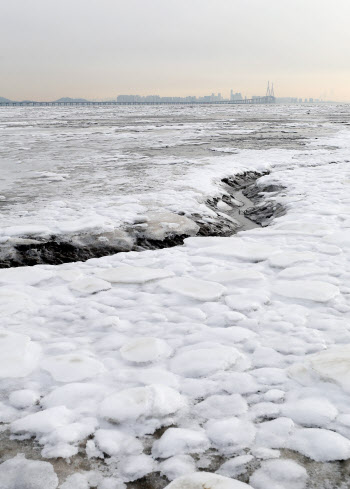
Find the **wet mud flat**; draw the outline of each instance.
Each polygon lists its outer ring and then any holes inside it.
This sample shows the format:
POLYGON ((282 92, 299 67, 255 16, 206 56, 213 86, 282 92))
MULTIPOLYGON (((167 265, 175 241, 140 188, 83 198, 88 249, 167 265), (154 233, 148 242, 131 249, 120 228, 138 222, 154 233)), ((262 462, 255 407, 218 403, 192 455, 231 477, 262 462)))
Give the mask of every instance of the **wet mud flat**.
MULTIPOLYGON (((82 261, 127 251, 138 251, 160 249, 183 244, 184 239, 190 236, 227 236, 259 226, 266 226, 275 217, 283 215, 284 211, 283 207, 272 199, 284 187, 260 184, 258 179, 267 174, 253 171, 248 171, 232 177, 225 178, 220 182, 223 192, 221 196, 207 199, 205 204, 215 217, 202 216, 198 214, 183 216, 193 222, 196 226, 192 227, 191 232, 183 234, 169 233, 160 239, 152 236, 152 232, 144 233, 145 223, 141 222, 123 229, 121 235, 117 231, 116 236, 110 233, 85 235, 76 237, 62 236, 51 236, 47 239, 35 238, 24 236, 14 242, 2 245, 0 249, 0 268, 4 268, 45 264, 56 265, 69 262, 82 261)), ((179 216, 184 215, 180 211, 179 216)))

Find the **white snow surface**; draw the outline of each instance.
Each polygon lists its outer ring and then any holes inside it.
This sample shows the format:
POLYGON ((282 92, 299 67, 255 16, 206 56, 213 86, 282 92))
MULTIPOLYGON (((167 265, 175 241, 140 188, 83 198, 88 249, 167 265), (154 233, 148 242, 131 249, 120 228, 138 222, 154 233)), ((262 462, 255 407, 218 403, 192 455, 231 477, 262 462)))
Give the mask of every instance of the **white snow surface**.
MULTIPOLYGON (((269 162, 273 172, 261 179, 270 184, 284 184, 284 190, 272 198, 286 207, 286 214, 274 220, 269 227, 250 230, 229 238, 189 238, 184 246, 152 251, 122 253, 85 262, 54 266, 42 265, 1 274, 0 289, 1 332, 0 338, 0 419, 15 437, 34 437, 41 449, 42 458, 73 457, 81 446, 90 457, 103 460, 106 453, 116 465, 121 482, 127 482, 157 470, 175 479, 168 488, 189 488, 237 489, 250 486, 206 472, 199 472, 214 452, 228 458, 251 456, 262 464, 251 478, 251 488, 304 487, 307 480, 304 471, 293 462, 282 460, 285 447, 320 462, 350 459, 350 200, 349 131, 344 129, 307 145, 302 149, 243 150, 238 155, 257 169, 269 162)), ((249 465, 251 458, 222 467, 222 473, 233 474, 249 465)), ((0 471, 15 475, 18 459, 0 464, 0 471)), ((47 466, 41 465, 37 474, 46 473, 47 466)))

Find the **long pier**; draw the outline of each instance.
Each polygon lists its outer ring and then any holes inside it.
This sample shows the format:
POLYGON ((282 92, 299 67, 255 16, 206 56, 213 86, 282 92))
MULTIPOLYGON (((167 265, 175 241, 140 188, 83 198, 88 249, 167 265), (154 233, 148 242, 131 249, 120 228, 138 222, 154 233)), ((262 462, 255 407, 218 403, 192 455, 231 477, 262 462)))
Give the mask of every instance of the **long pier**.
POLYGON ((13 101, 9 102, 0 102, 0 106, 32 106, 36 107, 55 106, 111 106, 136 105, 140 106, 145 105, 243 105, 266 104, 272 104, 276 102, 275 96, 263 96, 261 97, 255 97, 250 99, 234 100, 206 101, 148 101, 142 102, 138 101, 132 102, 102 101, 98 102, 94 101, 70 101, 66 102, 62 101, 45 102, 27 101, 17 102, 13 101))

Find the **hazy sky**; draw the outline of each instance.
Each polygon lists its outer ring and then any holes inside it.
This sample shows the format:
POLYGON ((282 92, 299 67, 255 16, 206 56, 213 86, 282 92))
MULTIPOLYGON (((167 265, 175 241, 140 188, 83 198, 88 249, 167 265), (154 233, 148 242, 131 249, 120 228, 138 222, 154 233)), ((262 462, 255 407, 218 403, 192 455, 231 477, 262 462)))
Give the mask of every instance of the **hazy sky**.
POLYGON ((218 91, 227 97, 231 88, 246 95, 264 94, 268 80, 274 80, 276 96, 321 97, 336 100, 350 100, 350 0, 3 0, 0 11, 0 96, 15 99, 54 99, 62 96, 94 98, 114 97, 119 94, 202 95, 218 91))

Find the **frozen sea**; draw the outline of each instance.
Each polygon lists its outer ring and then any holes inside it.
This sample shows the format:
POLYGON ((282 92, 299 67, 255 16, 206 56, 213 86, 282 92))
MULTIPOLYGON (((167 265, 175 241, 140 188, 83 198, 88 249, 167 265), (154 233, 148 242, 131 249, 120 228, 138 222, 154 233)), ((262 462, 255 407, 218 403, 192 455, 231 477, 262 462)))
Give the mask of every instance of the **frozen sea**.
POLYGON ((135 236, 160 239, 172 234, 195 235, 198 229, 193 224, 193 216, 199 215, 204 222, 215 222, 221 216, 206 204, 208 198, 225 194, 220 179, 250 169, 262 171, 272 168, 277 159, 279 165, 283 154, 308 148, 311 141, 339 130, 350 119, 347 106, 330 107, 326 106, 168 106, 122 107, 22 107, 0 108, 0 215, 1 219, 0 238, 3 250, 23 243, 23 239, 35 239, 45 243, 53 238, 88 247, 92 243, 103 243, 118 248, 118 242, 132 249, 135 236))
POLYGON ((5 247, 19 239, 45 239, 49 236, 102 235, 142 224, 158 236, 172 224, 177 233, 190 228, 195 213, 211 219, 226 212, 222 179, 248 171, 263 174, 255 183, 262 191, 261 207, 273 202, 286 210, 264 227, 259 226, 224 237, 189 236, 182 246, 153 250, 124 252, 81 262, 0 269, 0 489, 143 489, 349 489, 350 468, 350 110, 348 106, 279 106, 221 107, 42 108, 1 108, 1 245, 5 247), (216 211, 207 203, 216 196, 216 211), (185 217, 189 222, 176 220, 175 216, 185 217))

